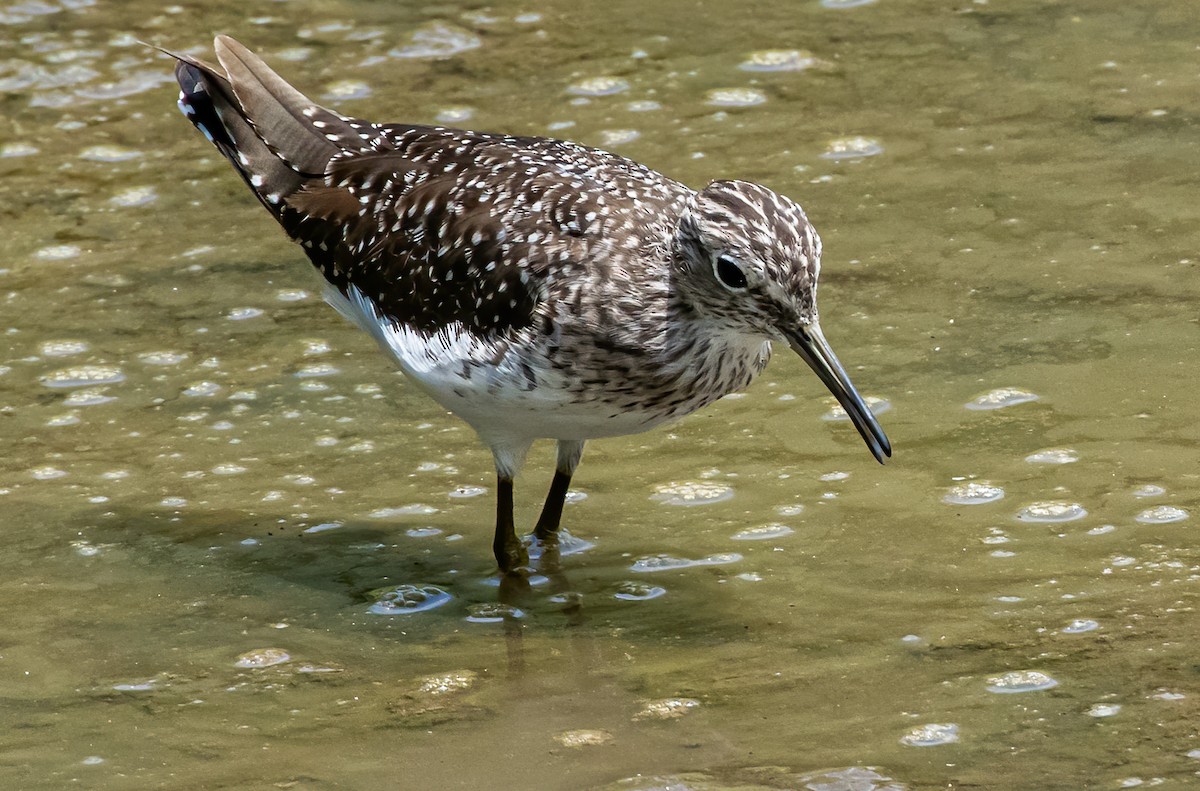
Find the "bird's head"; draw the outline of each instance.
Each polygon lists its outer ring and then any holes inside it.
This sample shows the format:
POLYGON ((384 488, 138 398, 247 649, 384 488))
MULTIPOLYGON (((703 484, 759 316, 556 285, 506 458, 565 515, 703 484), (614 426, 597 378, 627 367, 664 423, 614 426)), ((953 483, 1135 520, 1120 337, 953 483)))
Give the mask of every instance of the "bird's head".
POLYGON ((889 441, 824 338, 818 322, 816 291, 820 269, 821 241, 799 204, 755 183, 732 180, 715 181, 697 193, 683 214, 676 232, 675 253, 679 290, 697 313, 728 331, 785 342, 807 362, 839 401, 879 462, 892 454, 889 441))

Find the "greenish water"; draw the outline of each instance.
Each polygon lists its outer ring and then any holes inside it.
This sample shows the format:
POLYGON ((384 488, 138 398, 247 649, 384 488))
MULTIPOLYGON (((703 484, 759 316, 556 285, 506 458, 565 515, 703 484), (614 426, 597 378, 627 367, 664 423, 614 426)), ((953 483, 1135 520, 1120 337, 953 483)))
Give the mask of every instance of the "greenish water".
MULTIPOLYGON (((1191 787, 1200 771, 1196 399, 1200 18, 1191 2, 883 1, 847 9, 800 3, 440 4, 419 9, 364 2, 154 4, 49 0, 0 5, 0 209, 6 242, 0 261, 0 419, 6 450, 0 466, 0 606, 6 617, 0 644, 0 786, 17 789, 240 788, 850 789, 1191 787), (566 518, 571 533, 592 542, 508 624, 467 621, 494 604, 491 459, 468 430, 405 384, 360 333, 321 303, 309 268, 215 153, 176 112, 169 64, 134 40, 206 53, 214 31, 237 35, 308 93, 355 115, 426 122, 471 113, 462 125, 605 144, 694 185, 730 175, 762 181, 802 202, 825 240, 822 325, 862 391, 891 405, 881 416, 897 453, 879 468, 848 424, 823 420, 831 402, 800 360, 781 352, 754 388, 661 432, 591 443, 566 518), (374 592, 404 584, 440 586, 453 599, 417 615, 370 615, 374 592), (467 49, 443 58, 413 57, 411 32, 442 22, 467 49), (732 489, 732 498, 680 508, 651 498, 682 482, 732 489), (1019 388, 1038 400, 982 411, 966 404, 998 388, 1019 388), (781 72, 739 67, 761 50, 807 50, 781 72), (1053 688, 1002 694, 1005 673, 1049 675, 1053 688), (637 561, 662 556, 730 562, 645 572, 637 561), (239 657, 265 648, 286 651, 288 662, 239 668, 239 657), (616 598, 632 584, 666 591, 643 601, 616 598), (735 533, 773 525, 764 540, 736 540, 735 533)), ((519 515, 532 525, 554 454, 539 446, 517 488, 519 515)))

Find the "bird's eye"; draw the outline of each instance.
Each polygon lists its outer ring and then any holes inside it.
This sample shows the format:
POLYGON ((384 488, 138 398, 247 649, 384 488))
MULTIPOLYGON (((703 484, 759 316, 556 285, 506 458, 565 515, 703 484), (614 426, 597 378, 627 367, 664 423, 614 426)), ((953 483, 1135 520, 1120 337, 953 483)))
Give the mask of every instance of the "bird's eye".
POLYGON ((748 284, 746 276, 741 267, 728 255, 717 256, 714 267, 717 278, 727 287, 731 289, 744 289, 748 284))

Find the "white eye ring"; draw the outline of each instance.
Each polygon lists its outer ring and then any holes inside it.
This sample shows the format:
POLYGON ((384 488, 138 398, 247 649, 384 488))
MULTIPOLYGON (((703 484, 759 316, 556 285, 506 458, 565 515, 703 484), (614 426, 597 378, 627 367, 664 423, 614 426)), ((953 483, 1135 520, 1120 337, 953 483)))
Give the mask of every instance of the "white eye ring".
POLYGON ((728 289, 734 291, 740 291, 746 289, 748 285, 748 280, 744 271, 731 255, 721 254, 714 259, 713 267, 716 278, 728 289))

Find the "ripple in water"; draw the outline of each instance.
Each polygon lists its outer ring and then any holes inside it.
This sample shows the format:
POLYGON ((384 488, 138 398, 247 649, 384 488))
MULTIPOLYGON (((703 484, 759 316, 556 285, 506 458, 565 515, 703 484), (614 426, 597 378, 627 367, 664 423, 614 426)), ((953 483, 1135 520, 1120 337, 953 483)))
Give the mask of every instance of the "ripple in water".
POLYGON ((1042 464, 1067 464, 1076 462, 1080 459, 1077 451, 1067 448, 1052 448, 1038 451, 1026 457, 1025 461, 1029 463, 1042 464))
POLYGON ((651 499, 664 504, 676 506, 690 506, 711 504, 731 499, 734 493, 731 487, 708 483, 685 482, 667 484, 656 487, 656 493, 652 495, 651 499))
POLYGON ((409 44, 389 50, 388 55, 396 58, 417 59, 438 59, 447 58, 482 46, 482 39, 469 31, 443 22, 435 22, 415 30, 411 35, 409 44))
POLYGON ((711 89, 706 95, 706 104, 719 107, 749 107, 764 104, 767 100, 766 94, 759 90, 750 88, 711 89))
POLYGON ((44 386, 57 389, 71 388, 120 383, 126 378, 124 372, 115 366, 89 365, 60 369, 38 378, 44 386))
POLYGON ((767 540, 781 538, 793 534, 794 530, 790 527, 780 524, 772 524, 764 526, 744 529, 732 535, 731 539, 744 541, 749 540, 767 540))
POLYGON ((984 482, 969 482, 951 486, 942 499, 944 503, 958 505, 972 505, 989 503, 1002 499, 1005 495, 1004 489, 984 482))
POLYGON ((432 586, 418 586, 410 584, 403 584, 395 588, 381 593, 373 604, 368 607, 368 612, 377 615, 407 615, 431 610, 441 606, 452 600, 451 595, 439 588, 432 586))
POLYGON ((1037 502, 1023 508, 1017 513, 1016 518, 1021 521, 1035 523, 1061 523, 1073 521, 1086 517, 1088 513, 1079 503, 1055 502, 1037 502))
POLYGON ((988 691, 999 694, 1012 694, 1047 690, 1057 686, 1058 682, 1047 674, 1037 671, 1014 671, 995 677, 989 678, 987 684, 988 691))
POLYGON ((1137 522, 1145 524, 1164 524, 1177 522, 1185 520, 1189 517, 1189 513, 1181 508, 1165 505, 1161 505, 1140 512, 1135 518, 1137 522))
POLYGON ((1013 387, 998 388, 976 397, 965 405, 968 410, 994 410, 1031 402, 1038 400, 1040 396, 1029 391, 1013 387))
POLYGON ((665 588, 640 582, 628 581, 619 584, 613 598, 626 601, 646 601, 663 596, 667 592, 665 588))
POLYGON ((760 50, 749 54, 746 59, 738 67, 743 70, 772 72, 783 71, 800 71, 811 67, 817 63, 816 59, 811 52, 799 50, 760 50))
POLYGON ((959 728, 957 724, 949 723, 944 724, 932 723, 916 727, 900 739, 900 743, 907 746, 922 747, 936 746, 955 743, 959 741, 959 728))
POLYGON ((727 565, 741 561, 742 555, 735 553, 718 553, 703 558, 695 559, 679 558, 663 554, 640 558, 631 565, 630 570, 636 572, 645 573, 705 566, 727 565))

